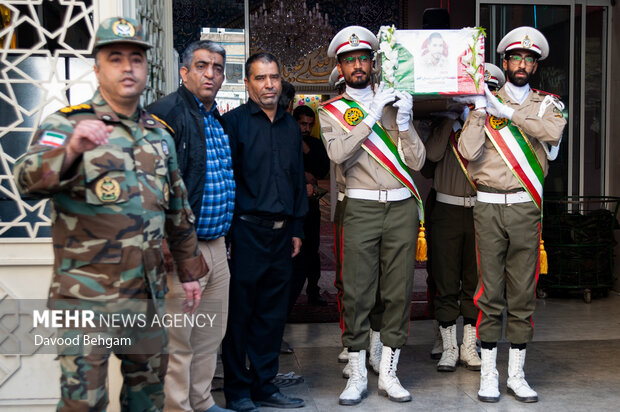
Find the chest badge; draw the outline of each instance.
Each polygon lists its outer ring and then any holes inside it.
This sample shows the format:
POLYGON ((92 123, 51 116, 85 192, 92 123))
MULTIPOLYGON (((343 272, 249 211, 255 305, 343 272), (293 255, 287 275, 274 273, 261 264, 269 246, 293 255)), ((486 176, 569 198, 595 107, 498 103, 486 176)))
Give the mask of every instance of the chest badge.
POLYGON ((508 120, 504 118, 498 118, 494 116, 490 116, 489 121, 490 124, 493 129, 498 130, 502 129, 503 128, 508 125, 508 120))
POLYGON ((95 188, 95 192, 99 200, 105 203, 115 202, 119 199, 121 192, 120 184, 115 180, 108 176, 107 176, 97 181, 95 188))
POLYGON ((162 140, 161 146, 162 144, 162 149, 163 153, 167 156, 169 155, 169 148, 167 142, 164 140, 162 140))
POLYGON ((344 119, 346 123, 350 125, 355 126, 361 122, 363 120, 364 116, 363 112, 358 108, 354 107, 347 109, 344 114, 344 119))

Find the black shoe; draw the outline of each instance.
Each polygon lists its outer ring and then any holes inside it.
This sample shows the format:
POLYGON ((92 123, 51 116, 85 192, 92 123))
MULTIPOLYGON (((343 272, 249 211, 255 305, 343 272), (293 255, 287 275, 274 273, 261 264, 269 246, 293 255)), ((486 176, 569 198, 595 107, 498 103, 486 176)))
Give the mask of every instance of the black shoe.
POLYGON ((281 408, 300 408, 305 406, 305 402, 299 398, 293 398, 285 395, 278 391, 267 398, 256 402, 257 405, 266 407, 281 408))
POLYGON ((326 307, 329 303, 318 294, 316 295, 309 295, 308 298, 308 302, 310 305, 326 307))
POLYGON ((260 411, 255 404, 250 398, 243 398, 227 402, 226 408, 234 411, 241 412, 260 412, 260 411))
POLYGON ((280 353, 285 354, 290 354, 294 353, 294 351, 290 344, 283 339, 281 343, 280 353))

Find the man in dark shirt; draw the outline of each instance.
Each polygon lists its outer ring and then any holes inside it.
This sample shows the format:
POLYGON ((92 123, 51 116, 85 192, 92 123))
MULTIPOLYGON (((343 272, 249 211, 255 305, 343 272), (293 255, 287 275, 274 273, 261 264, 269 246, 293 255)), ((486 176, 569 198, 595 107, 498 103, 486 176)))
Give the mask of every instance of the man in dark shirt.
POLYGON ((290 282, 292 274, 292 257, 299 253, 307 204, 303 162, 302 139, 298 124, 277 104, 281 89, 280 69, 276 58, 272 54, 258 53, 247 59, 245 83, 250 97, 247 103, 224 115, 230 140, 233 169, 237 187, 234 218, 229 234, 231 259, 230 264, 231 275, 228 326, 223 344, 224 388, 228 408, 239 411, 257 411, 257 406, 294 408, 305 406, 303 400, 282 395, 272 381, 278 371, 278 356, 286 318, 290 282), (246 356, 250 363, 250 368, 246 368, 246 356))
POLYGON ((293 112, 293 116, 301 129, 303 141, 304 165, 308 203, 308 212, 304 221, 304 240, 300 254, 294 261, 295 274, 291 289, 291 294, 289 302, 289 313, 302 289, 306 278, 309 280, 306 289, 309 304, 321 306, 326 306, 327 302, 320 296, 318 283, 321 276, 319 251, 320 241, 320 222, 321 218, 319 200, 321 195, 317 180, 325 177, 329 171, 329 159, 322 141, 312 136, 311 132, 315 122, 315 112, 308 106, 303 105, 297 107, 293 112))

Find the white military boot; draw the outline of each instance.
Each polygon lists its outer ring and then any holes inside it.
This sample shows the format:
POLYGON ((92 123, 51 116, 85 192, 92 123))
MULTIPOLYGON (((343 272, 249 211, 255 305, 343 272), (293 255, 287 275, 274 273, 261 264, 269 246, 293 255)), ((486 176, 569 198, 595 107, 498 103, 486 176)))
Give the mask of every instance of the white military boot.
POLYGON ((526 354, 526 349, 521 350, 514 348, 509 349, 508 378, 507 383, 508 393, 513 394, 518 401, 529 403, 538 401, 538 393, 531 389, 525 379, 523 370, 526 354))
POLYGON ((387 346, 383 346, 382 348, 380 368, 378 383, 379 394, 386 396, 392 401, 397 402, 408 402, 412 400, 411 394, 407 390, 403 388, 399 380, 396 375, 398 361, 400 353, 400 349, 393 349, 387 346))
POLYGON ((344 405, 355 405, 360 403, 368 395, 367 388, 367 372, 365 363, 366 359, 366 350, 362 350, 358 352, 349 352, 350 377, 349 377, 345 388, 339 397, 339 404, 344 405))
POLYGON ((481 363, 480 388, 478 392, 478 399, 484 402, 492 402, 490 403, 498 402, 500 397, 498 377, 499 376, 496 367, 497 347, 490 349, 481 348, 481 363))
POLYGON ((348 348, 346 347, 345 346, 338 356, 338 362, 341 363, 347 363, 348 361, 348 348))
POLYGON ((446 327, 439 327, 443 343, 443 352, 440 360, 437 365, 437 370, 444 372, 451 372, 455 371, 459 356, 459 352, 456 337, 456 324, 446 327))
POLYGON ((437 320, 433 320, 435 338, 433 347, 430 354, 431 359, 439 360, 443 351, 443 343, 440 331, 439 330, 439 324, 437 320))
POLYGON ((347 379, 350 377, 351 371, 351 367, 349 362, 347 362, 347 363, 343 369, 342 373, 342 377, 346 379, 347 379))
POLYGON ((481 367, 481 360, 478 354, 476 346, 476 328, 471 325, 467 324, 464 325, 463 338, 463 342, 460 348, 460 363, 470 370, 479 371, 481 367))
POLYGON ((370 332, 369 355, 369 363, 375 373, 378 374, 380 373, 380 365, 382 357, 382 350, 383 346, 380 337, 380 332, 374 331, 371 328, 370 332))

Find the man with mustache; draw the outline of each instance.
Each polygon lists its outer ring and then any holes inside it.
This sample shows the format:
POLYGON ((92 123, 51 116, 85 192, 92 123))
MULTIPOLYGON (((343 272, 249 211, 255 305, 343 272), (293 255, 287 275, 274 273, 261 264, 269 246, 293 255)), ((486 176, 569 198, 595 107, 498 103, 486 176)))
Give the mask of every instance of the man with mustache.
MULTIPOLYGON (((215 404, 210 392, 217 361, 217 352, 226 330, 230 276, 225 241, 233 217, 235 188, 228 136, 225 131, 215 98, 225 78, 226 51, 218 44, 207 40, 192 42, 183 53, 180 74, 183 82, 177 91, 150 105, 147 109, 166 121, 174 131, 174 138, 179 160, 179 170, 188 190, 190 205, 194 214, 198 217, 196 225, 200 248, 207 261, 209 272, 201 281, 201 292, 203 304, 197 309, 198 314, 217 314, 211 327, 188 326, 169 329, 170 345, 170 354, 165 387, 166 397, 166 411, 205 411, 214 412, 223 410, 215 404)), ((183 291, 173 269, 167 274, 171 291, 167 296, 167 307, 169 312, 178 313, 182 311, 180 298, 183 291)))
MULTIPOLYGON (((46 118, 34 136, 28 152, 16 161, 14 171, 16 183, 21 193, 52 198, 52 235, 55 256, 54 273, 49 295, 50 308, 70 304, 114 313, 129 309, 129 315, 149 317, 153 314, 165 315, 166 282, 161 242, 165 236, 177 268, 181 299, 186 298, 185 307, 195 309, 200 303, 200 282, 207 272, 194 229, 194 216, 187 208, 187 193, 179 173, 174 143, 166 124, 140 107, 139 102, 147 80, 146 50, 152 46, 144 40, 142 26, 134 19, 115 17, 101 21, 94 43, 95 71, 99 86, 91 100, 79 105, 66 107, 46 118)), ((123 386, 121 392, 121 410, 126 411, 161 411, 164 407, 164 377, 166 373, 167 355, 161 353, 166 342, 164 331, 151 328, 147 326, 131 334, 132 346, 84 348, 84 354, 76 347, 65 348, 72 353, 60 352, 59 359, 61 370, 59 411, 105 411, 108 403, 107 390, 108 359, 112 350, 122 363, 123 386)), ((105 331, 115 336, 130 328, 113 328, 105 331)), ((62 329, 61 333, 86 332, 62 329)))
POLYGON ((233 221, 229 234, 231 283, 227 332, 223 342, 224 390, 228 408, 237 411, 257 411, 259 406, 282 408, 297 408, 306 405, 302 399, 289 397, 281 393, 272 381, 278 371, 278 359, 286 318, 292 270, 292 258, 298 254, 302 243, 304 217, 308 209, 303 162, 302 137, 296 121, 277 103, 281 92, 280 66, 275 56, 268 53, 258 53, 247 58, 245 70, 245 82, 249 97, 247 102, 223 116, 229 132, 234 174, 237 188, 233 221))
POLYGON ((511 344, 509 354, 507 387, 517 400, 523 402, 537 402, 538 396, 525 380, 523 368, 526 354, 526 345, 533 337, 533 314, 535 306, 535 289, 540 267, 539 260, 542 242, 540 234, 543 181, 548 169, 549 145, 558 146, 566 123, 562 113, 563 105, 556 96, 530 88, 529 81, 538 68, 538 61, 548 57, 549 47, 544 35, 534 28, 524 26, 512 30, 499 43, 497 52, 503 55, 503 64, 508 80, 495 96, 486 88, 486 98, 478 96, 473 99, 476 108, 469 114, 458 143, 459 152, 469 161, 467 169, 477 186, 477 199, 473 214, 478 256, 479 281, 474 300, 480 311, 476 327, 481 344, 481 374, 478 398, 484 402, 499 402, 498 372, 496 368, 497 344, 502 336, 503 309, 507 309, 506 338, 511 344))
POLYGON ((344 174, 347 200, 343 224, 343 259, 342 270, 344 317, 343 344, 348 347, 349 377, 346 387, 338 399, 341 405, 356 405, 367 395, 366 349, 369 344, 369 316, 375 304, 378 290, 385 307, 381 323, 380 340, 382 344, 379 371, 379 392, 395 402, 411 402, 411 395, 399 382, 396 373, 400 351, 407 338, 415 262, 419 196, 411 177, 411 170, 420 170, 425 160, 424 146, 411 123, 412 108, 413 104, 411 95, 380 86, 373 91, 371 87, 372 53, 379 46, 376 37, 368 30, 359 26, 349 26, 335 35, 328 49, 328 55, 337 58, 339 72, 343 75, 346 85, 344 94, 324 104, 319 111, 322 136, 330 159, 340 166, 344 174))

